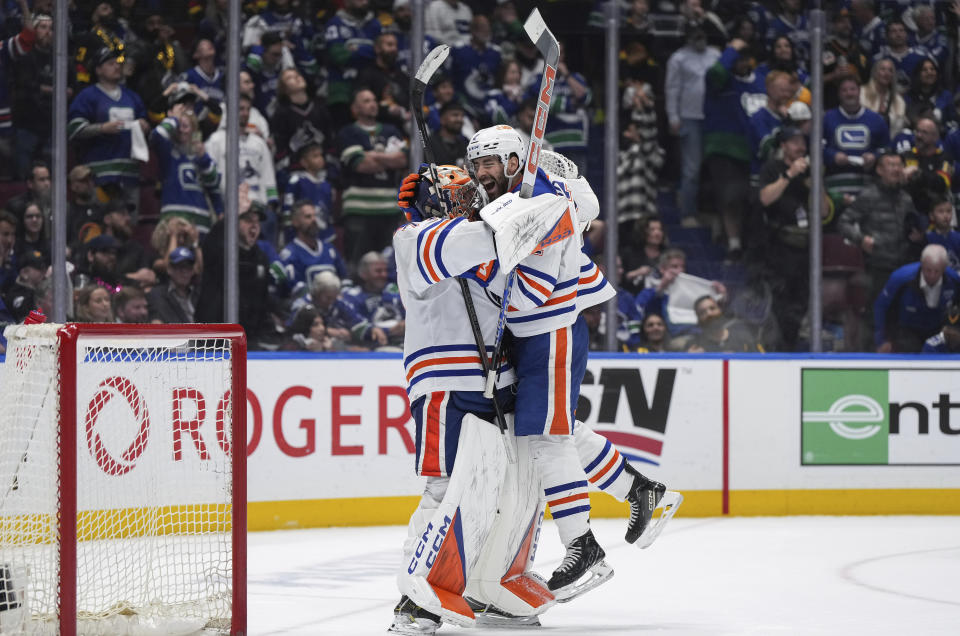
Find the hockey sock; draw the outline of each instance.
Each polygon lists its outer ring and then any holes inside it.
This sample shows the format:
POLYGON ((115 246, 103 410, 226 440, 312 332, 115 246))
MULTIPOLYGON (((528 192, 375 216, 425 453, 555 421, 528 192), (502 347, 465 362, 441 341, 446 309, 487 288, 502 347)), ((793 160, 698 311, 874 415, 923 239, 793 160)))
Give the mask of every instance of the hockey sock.
POLYGON ((574 539, 586 533, 589 529, 589 519, 590 503, 587 491, 588 485, 583 473, 572 436, 534 436, 529 439, 533 464, 539 476, 550 511, 557 525, 562 543, 566 546, 574 539))
POLYGON ((585 474, 592 486, 613 496, 619 501, 625 501, 633 481, 632 476, 625 470, 626 460, 614 447, 610 441, 582 422, 576 421, 574 440, 579 460, 585 474))

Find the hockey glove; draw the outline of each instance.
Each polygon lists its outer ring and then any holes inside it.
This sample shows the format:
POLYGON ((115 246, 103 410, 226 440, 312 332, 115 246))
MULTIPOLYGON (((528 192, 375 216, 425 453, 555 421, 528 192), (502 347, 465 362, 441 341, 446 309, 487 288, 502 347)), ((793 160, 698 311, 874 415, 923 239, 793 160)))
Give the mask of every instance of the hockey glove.
POLYGON ((418 173, 411 173, 404 178, 398 192, 398 205, 403 211, 408 221, 414 221, 412 213, 416 208, 417 191, 418 185, 422 179, 422 175, 418 173))

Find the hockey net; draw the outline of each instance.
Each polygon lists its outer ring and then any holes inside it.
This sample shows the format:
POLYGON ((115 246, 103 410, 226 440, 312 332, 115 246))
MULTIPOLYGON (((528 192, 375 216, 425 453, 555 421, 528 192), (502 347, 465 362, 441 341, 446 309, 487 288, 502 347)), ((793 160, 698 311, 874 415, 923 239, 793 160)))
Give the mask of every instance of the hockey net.
POLYGON ((38 325, 8 327, 6 360, 0 367, 0 634, 139 634, 242 633, 245 629, 245 400, 235 409, 231 396, 245 395, 245 342, 241 328, 229 325, 38 325))

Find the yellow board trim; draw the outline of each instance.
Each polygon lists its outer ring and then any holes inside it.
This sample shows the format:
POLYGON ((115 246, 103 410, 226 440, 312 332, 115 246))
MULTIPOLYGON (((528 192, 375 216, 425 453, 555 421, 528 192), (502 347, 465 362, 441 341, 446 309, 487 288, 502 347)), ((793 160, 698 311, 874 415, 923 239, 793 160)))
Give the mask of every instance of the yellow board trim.
MULTIPOLYGON (((754 490, 734 491, 730 493, 730 516, 838 515, 874 515, 895 514, 960 515, 960 489, 837 489, 833 490, 754 490)), ((248 531, 343 526, 405 525, 421 498, 415 496, 304 500, 248 503, 248 531)), ((706 491, 683 491, 684 501, 676 517, 714 517, 722 515, 722 493, 718 490, 706 491)), ((628 516, 629 506, 601 493, 591 493, 591 516, 597 518, 622 518, 628 516)))
MULTIPOLYGON (((917 514, 922 515, 960 515, 960 489, 832 489, 828 490, 743 490, 730 492, 730 516, 853 515, 917 514)), ((247 510, 248 531, 257 531, 344 526, 405 525, 421 498, 414 496, 382 497, 250 502, 247 510)), ((156 534, 182 534, 230 531, 229 509, 225 506, 170 506, 151 510, 137 509, 80 513, 78 520, 78 539, 83 540, 145 536, 156 534), (108 534, 103 528, 114 528, 108 534), (165 522, 156 524, 158 518, 165 522)), ((42 541, 53 541, 56 533, 55 515, 36 514, 0 518, 0 537, 9 538, 19 536, 46 537, 42 541)), ((683 491, 684 502, 677 513, 677 517, 714 517, 722 515, 722 493, 718 490, 704 491, 683 491)), ((593 518, 623 518, 629 515, 628 505, 602 493, 590 493, 593 518)))

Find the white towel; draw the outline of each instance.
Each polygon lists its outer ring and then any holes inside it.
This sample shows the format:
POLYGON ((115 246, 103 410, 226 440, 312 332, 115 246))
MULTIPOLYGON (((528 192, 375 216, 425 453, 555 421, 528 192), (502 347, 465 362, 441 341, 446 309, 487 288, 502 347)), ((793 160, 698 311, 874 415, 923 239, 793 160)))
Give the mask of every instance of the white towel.
POLYGON ((139 121, 140 120, 124 121, 124 127, 130 131, 131 137, 131 158, 139 161, 146 162, 149 160, 149 151, 146 139, 139 121))

